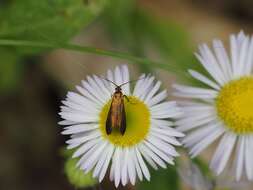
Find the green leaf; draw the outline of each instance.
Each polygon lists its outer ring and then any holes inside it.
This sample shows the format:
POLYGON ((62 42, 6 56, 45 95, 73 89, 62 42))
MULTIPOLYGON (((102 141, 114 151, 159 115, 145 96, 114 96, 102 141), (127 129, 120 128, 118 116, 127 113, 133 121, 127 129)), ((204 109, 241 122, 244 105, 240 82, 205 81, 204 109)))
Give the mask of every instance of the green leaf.
POLYGON ((175 167, 169 167, 165 170, 166 169, 159 169, 159 171, 158 171, 151 169, 151 180, 150 182, 146 181, 140 182, 137 186, 137 190, 177 190, 179 189, 179 185, 177 171, 176 173, 175 167))
POLYGON ((10 37, 14 39, 37 40, 50 42, 51 41, 63 42, 67 41, 71 38, 83 28, 96 18, 96 17, 104 7, 107 1, 105 0, 96 0, 90 1, 86 0, 76 0, 72 1, 66 0, 45 0, 41 1, 27 0, 14 0, 9 3, 6 3, 0 11, 0 36, 5 38, 10 37))
POLYGON ((92 173, 89 173, 85 174, 84 171, 83 171, 76 167, 76 165, 78 161, 78 159, 72 159, 70 158, 66 161, 65 165, 64 170, 65 168, 65 173, 70 183, 77 188, 79 188, 90 187, 95 185, 99 182, 97 180, 92 177, 92 173))

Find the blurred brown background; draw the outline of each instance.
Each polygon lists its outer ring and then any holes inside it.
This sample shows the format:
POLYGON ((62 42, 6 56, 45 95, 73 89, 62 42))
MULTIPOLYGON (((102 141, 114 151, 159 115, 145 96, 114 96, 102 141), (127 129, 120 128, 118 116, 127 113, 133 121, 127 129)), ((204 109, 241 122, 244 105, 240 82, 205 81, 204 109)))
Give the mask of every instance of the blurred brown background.
MULTIPOLYGON (((61 128, 56 124, 60 119, 57 113, 59 110, 60 102, 64 97, 68 90, 73 90, 75 85, 79 83, 88 74, 101 74, 116 64, 127 63, 127 61, 119 60, 92 55, 72 52, 64 50, 55 50, 41 53, 37 55, 25 55, 19 63, 20 69, 18 81, 15 83, 15 87, 8 90, 2 90, 0 96, 0 190, 26 190, 30 189, 43 190, 55 189, 68 190, 75 189, 68 182, 63 170, 64 160, 59 150, 64 146, 64 137, 60 134, 61 128)), ((247 0, 238 1, 234 0, 217 0, 211 1, 191 0, 138 0, 137 7, 146 12, 153 17, 164 23, 174 23, 187 33, 189 37, 189 47, 192 51, 196 51, 198 43, 205 42, 211 42, 211 39, 218 37, 228 42, 228 36, 231 32, 236 33, 242 29, 249 33, 252 32, 253 25, 252 21, 253 17, 253 1, 247 0)), ((81 45, 89 45, 109 49, 115 48, 124 51, 129 51, 130 48, 124 46, 124 41, 120 46, 115 45, 114 41, 109 38, 99 18, 84 29, 70 40, 81 45)), ((176 77, 169 77, 167 72, 159 70, 155 70, 154 72, 161 80, 165 82, 164 86, 170 89, 170 81, 176 77)), ((156 52, 151 47, 144 51, 153 59, 160 59, 156 52)), ((151 68, 141 68, 137 66, 130 65, 130 70, 136 73, 149 70, 151 68)), ((0 1, 0 7, 1 3, 8 3, 8 1, 0 1)), ((208 157, 208 152, 202 156, 208 157)))

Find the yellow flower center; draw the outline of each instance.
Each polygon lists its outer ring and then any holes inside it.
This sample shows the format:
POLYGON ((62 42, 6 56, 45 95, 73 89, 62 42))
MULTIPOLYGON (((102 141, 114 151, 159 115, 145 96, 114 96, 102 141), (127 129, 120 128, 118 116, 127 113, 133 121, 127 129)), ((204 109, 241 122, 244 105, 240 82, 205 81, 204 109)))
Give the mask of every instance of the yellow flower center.
POLYGON ((111 100, 104 106, 100 114, 100 129, 103 137, 108 140, 113 144, 117 146, 127 147, 135 145, 141 141, 145 139, 145 138, 148 133, 150 125, 150 113, 148 107, 141 101, 135 97, 131 96, 128 97, 129 101, 128 102, 125 98, 124 103, 124 104, 126 116, 126 130, 123 136, 120 132, 119 129, 113 129, 111 134, 107 135, 106 130, 106 121, 108 113, 110 108, 111 102, 111 100))
POLYGON ((242 77, 242 78, 230 82, 223 87, 220 92, 216 100, 216 104, 218 115, 229 129, 238 134, 247 134, 253 132, 253 77, 242 77))

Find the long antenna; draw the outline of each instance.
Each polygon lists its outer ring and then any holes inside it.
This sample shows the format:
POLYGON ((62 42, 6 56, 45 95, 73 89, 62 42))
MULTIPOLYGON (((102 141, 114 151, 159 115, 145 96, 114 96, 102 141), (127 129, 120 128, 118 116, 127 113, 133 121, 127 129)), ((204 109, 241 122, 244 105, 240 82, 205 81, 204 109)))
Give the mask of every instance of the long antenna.
POLYGON ((112 81, 106 78, 100 77, 100 76, 98 77, 109 82, 113 84, 117 87, 121 87, 126 84, 138 81, 146 78, 145 77, 144 75, 142 78, 141 78, 134 80, 129 81, 122 84, 118 85, 112 81))
POLYGON ((141 80, 145 78, 145 76, 143 76, 143 77, 138 79, 129 81, 124 83, 118 86, 121 87, 126 84, 134 82, 141 80))
POLYGON ((117 87, 119 87, 119 85, 118 85, 112 81, 106 78, 100 77, 100 76, 98 77, 109 82, 113 84, 117 87))

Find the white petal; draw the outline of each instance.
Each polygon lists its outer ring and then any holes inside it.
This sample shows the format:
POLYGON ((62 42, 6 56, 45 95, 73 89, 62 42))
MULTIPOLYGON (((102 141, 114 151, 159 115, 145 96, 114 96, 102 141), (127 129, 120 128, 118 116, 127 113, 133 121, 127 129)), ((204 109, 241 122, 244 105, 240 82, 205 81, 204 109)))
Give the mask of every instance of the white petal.
POLYGON ((128 166, 127 164, 128 168, 128 175, 130 179, 131 184, 134 185, 135 185, 136 177, 136 172, 134 163, 133 158, 133 156, 134 152, 130 149, 129 153, 128 166))
POLYGON ((202 125, 210 122, 216 119, 215 114, 216 113, 210 112, 203 112, 190 117, 186 117, 175 122, 175 125, 180 127, 175 128, 182 132, 198 127, 202 125))
POLYGON ((67 95, 67 100, 69 100, 73 102, 82 106, 86 106, 90 109, 92 109, 92 107, 94 107, 98 109, 100 109, 99 103, 98 103, 97 99, 92 96, 81 87, 77 86, 76 85, 77 90, 83 95, 80 95, 74 92, 68 92, 67 95))
POLYGON ((250 75, 252 71, 253 65, 253 37, 251 37, 250 43, 247 55, 245 56, 247 56, 245 66, 245 73, 246 75, 250 75))
POLYGON ((155 78, 153 76, 149 78, 145 84, 145 86, 144 84, 140 90, 140 94, 138 95, 140 99, 141 100, 145 100, 146 96, 148 95, 151 90, 153 86, 153 82, 155 78))
POLYGON ((60 112, 59 115, 61 115, 62 118, 67 120, 76 122, 85 123, 89 122, 89 123, 93 122, 97 122, 98 120, 98 116, 93 114, 87 115, 80 113, 63 112, 62 112, 60 112))
POLYGON ((188 70, 188 72, 189 72, 191 76, 205 84, 217 90, 220 90, 220 86, 215 82, 209 79, 203 75, 196 71, 192 70, 188 70))
POLYGON ((143 86, 148 78, 145 74, 142 74, 139 78, 139 79, 136 84, 133 91, 133 95, 138 97, 138 95, 142 86, 143 86))
POLYGON ((140 146, 140 144, 138 149, 141 153, 141 154, 151 167, 153 167, 156 171, 158 168, 157 164, 153 161, 150 155, 144 151, 142 151, 140 146))
POLYGON ((123 157, 121 158, 122 160, 122 164, 121 177, 121 181, 123 186, 125 186, 127 184, 128 180, 128 175, 127 171, 128 167, 126 166, 128 166, 129 156, 129 152, 128 148, 124 148, 122 152, 123 157))
POLYGON ((203 66, 208 72, 216 82, 220 85, 224 84, 223 83, 222 77, 221 79, 220 76, 216 71, 216 68, 211 64, 210 64, 208 59, 204 57, 202 57, 204 53, 203 53, 204 51, 202 47, 201 48, 201 45, 199 49, 202 55, 202 56, 196 53, 195 54, 195 55, 200 62, 203 66))
POLYGON ((111 93, 109 89, 108 90, 108 86, 107 88, 104 83, 104 79, 99 78, 98 76, 94 75, 94 77, 93 75, 94 79, 99 87, 103 93, 103 95, 104 95, 106 99, 110 99, 111 97, 111 93))
POLYGON ((203 104, 197 104, 199 103, 195 104, 194 106, 194 104, 186 106, 182 106, 183 111, 187 113, 203 112, 210 111, 214 111, 214 109, 215 109, 213 105, 203 104))
POLYGON ((219 40, 214 40, 213 43, 213 47, 220 65, 223 73, 224 75, 224 79, 225 77, 226 81, 230 80, 232 77, 232 70, 229 58, 228 57, 227 53, 224 47, 222 42, 219 40))
POLYGON ((238 49, 242 49, 241 48, 243 41, 246 37, 245 33, 243 33, 245 32, 241 30, 237 35, 236 38, 238 49))
POLYGON ((94 104, 93 106, 92 103, 83 104, 81 105, 82 102, 77 103, 70 101, 62 101, 62 103, 73 110, 84 112, 88 112, 93 114, 97 114, 99 110, 95 107, 94 108, 94 104))
POLYGON ((245 136, 244 138, 243 136, 238 138, 237 146, 236 155, 235 165, 236 171, 236 180, 239 181, 242 175, 242 173, 244 165, 244 158, 245 154, 244 156, 245 148, 245 136))
POLYGON ((253 158, 253 141, 251 136, 247 136, 245 139, 245 165, 247 177, 249 180, 253 180, 253 166, 252 162, 253 158))
POLYGON ((218 138, 224 133, 224 129, 222 128, 218 128, 215 130, 216 131, 212 133, 205 137, 207 138, 200 140, 197 144, 193 146, 190 152, 190 154, 192 158, 196 156, 202 151, 206 148, 218 138))
POLYGON ((217 149, 216 150, 210 164, 210 167, 219 175, 224 169, 230 157, 232 151, 234 147, 234 145, 236 141, 236 135, 235 135, 231 133, 226 133, 222 138, 217 149))
POLYGON ((238 61, 238 56, 239 58, 238 54, 239 50, 237 46, 236 38, 233 34, 232 36, 231 34, 230 39, 231 55, 232 67, 233 75, 236 76, 236 69, 238 68, 236 68, 238 61))
POLYGON ((207 100, 205 99, 210 100, 211 100, 215 98, 216 98, 217 95, 215 94, 189 94, 182 92, 174 92, 173 95, 177 97, 185 98, 196 99, 207 100))
POLYGON ((180 155, 178 154, 173 146, 161 140, 160 139, 153 136, 151 136, 146 140, 156 147, 156 149, 158 149, 162 151, 168 155, 171 156, 175 157, 180 155))
POLYGON ((114 161, 115 161, 115 165, 114 176, 114 182, 116 187, 118 187, 119 183, 120 183, 121 173, 121 158, 123 154, 122 155, 122 151, 121 148, 117 147, 115 153, 113 162, 114 161))
POLYGON ((64 120, 57 123, 60 125, 65 125, 63 126, 67 125, 71 125, 76 124, 76 122, 67 120, 64 120))
POLYGON ((161 85, 161 83, 159 80, 153 87, 151 91, 149 92, 144 101, 144 102, 148 104, 151 99, 158 91, 161 85))
POLYGON ((80 144, 92 139, 96 138, 100 136, 101 136, 101 135, 100 131, 96 131, 92 132, 88 135, 82 137, 76 138, 74 138, 65 142, 68 144, 80 144))
POLYGON ((94 98, 92 99, 97 101, 96 102, 100 105, 103 105, 105 102, 104 96, 101 93, 98 88, 97 89, 93 80, 93 82, 91 85, 90 83, 92 79, 90 77, 86 77, 88 78, 88 81, 82 80, 82 84, 84 88, 86 91, 86 95, 87 95, 89 91, 90 97, 89 95, 90 99, 93 95, 94 98))
POLYGON ((165 127, 170 126, 174 126, 174 123, 171 121, 166 120, 156 119, 151 118, 151 122, 153 126, 153 124, 160 127, 164 126, 165 127))
POLYGON ((180 92, 187 94, 197 94, 206 95, 210 95, 214 97, 216 97, 218 93, 216 90, 206 89, 202 88, 194 87, 189 86, 181 85, 174 84, 173 87, 180 92))
POLYGON ((97 129, 99 126, 95 124, 81 124, 77 125, 74 125, 66 127, 62 133, 64 135, 75 134, 77 133, 84 132, 92 130, 97 129))
POLYGON ((88 172, 95 166, 98 161, 100 156, 101 156, 102 153, 105 153, 103 151, 105 147, 108 143, 107 142, 103 142, 91 156, 87 158, 83 164, 81 165, 81 169, 86 170, 84 171, 88 172))
POLYGON ((174 137, 170 137, 163 134, 161 134, 151 131, 151 135, 155 135, 153 136, 157 137, 162 140, 168 143, 172 144, 176 146, 181 146, 181 142, 180 144, 179 141, 174 137))
MULTIPOLYGON (((115 167, 115 150, 114 153, 112 156, 112 162, 110 170, 110 176, 109 176, 111 181, 115 180, 114 179, 115 167)), ((115 149, 116 151, 116 148, 115 149)))
POLYGON ((139 164, 137 156, 135 150, 135 148, 132 149, 133 153, 133 159, 136 171, 138 176, 141 182, 143 179, 143 177, 141 168, 139 164))
POLYGON ((85 152, 79 160, 76 165, 77 167, 81 167, 86 161, 87 159, 91 157, 92 159, 92 155, 94 155, 99 147, 105 142, 102 141, 100 141, 92 147, 86 152, 85 152))
POLYGON ((96 165, 93 172, 93 177, 98 177, 101 171, 103 166, 105 163, 107 156, 110 152, 111 146, 109 145, 110 146, 106 146, 103 151, 103 155, 102 153, 101 156, 100 156, 96 165))
POLYGON ((79 157, 79 156, 84 154, 85 153, 91 148, 97 144, 101 142, 102 139, 100 138, 98 139, 93 139, 89 141, 86 143, 85 143, 76 150, 72 156, 72 158, 74 158, 79 157))
POLYGON ((155 127, 151 127, 151 130, 160 134, 166 135, 169 136, 181 137, 185 136, 184 134, 180 132, 173 128, 169 127, 163 128, 155 127))
POLYGON ((121 70, 123 77, 123 83, 127 83, 128 84, 124 84, 122 87, 122 90, 125 95, 130 95, 130 84, 126 82, 129 82, 130 80, 128 68, 126 65, 123 65, 121 69, 121 70))
POLYGON ((166 101, 168 102, 163 102, 150 107, 151 111, 159 111, 164 109, 177 108, 176 105, 177 105, 175 101, 166 101))
POLYGON ((247 52, 249 45, 249 39, 247 36, 243 41, 241 47, 239 56, 239 60, 236 71, 237 71, 238 76, 241 76, 246 74, 245 72, 246 62, 246 58, 248 51, 247 52))
POLYGON ((150 107, 164 100, 167 96, 167 91, 165 90, 159 93, 153 97, 151 99, 148 103, 148 104, 150 107))
POLYGON ((117 85, 121 85, 123 83, 123 79, 121 71, 119 67, 117 66, 115 69, 114 74, 115 82, 117 85))
MULTIPOLYGON (((113 72, 110 70, 108 70, 107 73, 107 79, 113 82, 115 82, 113 72)), ((106 81, 105 80, 105 84, 107 84, 109 89, 110 89, 111 94, 114 92, 115 86, 113 83, 106 81)))
POLYGON ((215 131, 220 130, 217 128, 221 127, 221 124, 220 124, 215 121, 209 124, 198 129, 194 130, 190 133, 182 140, 183 144, 184 144, 188 147, 190 147, 199 142, 200 140, 205 139, 209 135, 215 133, 215 131))
POLYGON ((223 73, 221 68, 212 52, 206 44, 205 43, 202 47, 203 49, 202 56, 204 56, 207 63, 208 64, 212 67, 214 68, 212 70, 216 73, 214 73, 216 77, 216 79, 220 81, 220 84, 224 84, 226 81, 223 73))
MULTIPOLYGON (((144 140, 145 147, 146 145, 147 150, 149 150, 154 153, 160 158, 166 162, 170 164, 174 165, 173 158, 171 155, 165 154, 167 153, 166 151, 166 153, 159 149, 158 148, 158 147, 153 144, 149 143, 151 142, 145 141, 144 140)), ((169 145, 168 148, 167 146, 167 150, 168 152, 169 147, 168 149, 169 146, 171 147, 169 152, 174 155, 178 156, 178 154, 176 153, 177 152, 172 150, 175 148, 169 145)), ((151 141, 154 143, 155 143, 155 141, 151 141)), ((150 152, 149 153, 150 155, 150 152)))
POLYGON ((101 107, 102 102, 93 94, 96 94, 96 92, 94 92, 94 91, 87 82, 87 81, 82 80, 81 82, 82 82, 83 87, 77 86, 76 87, 76 88, 83 96, 91 101, 93 101, 97 106, 101 107))
POLYGON ((99 181, 100 183, 103 179, 105 175, 110 162, 112 156, 114 152, 114 148, 111 144, 110 146, 109 144, 108 153, 107 155, 104 163, 100 173, 99 176, 99 181))
POLYGON ((150 178, 150 174, 148 169, 145 163, 144 162, 142 157, 138 149, 139 148, 135 148, 135 152, 137 156, 139 164, 142 170, 144 176, 149 182, 150 178))
POLYGON ((143 152, 151 157, 153 160, 155 162, 160 166, 163 168, 166 168, 167 167, 164 161, 151 150, 145 145, 141 145, 143 144, 139 145, 140 150, 143 154, 143 152))

